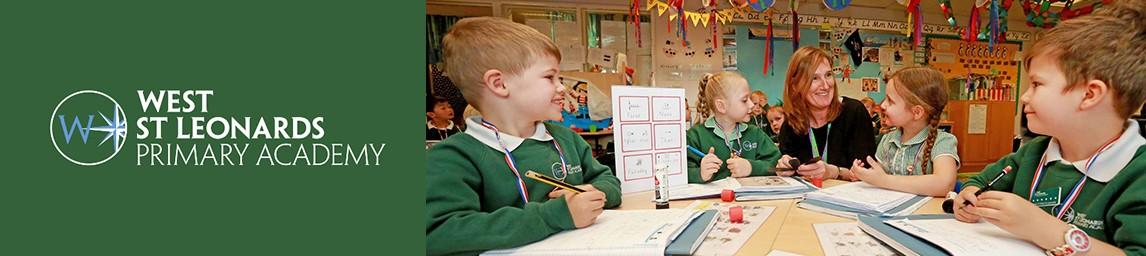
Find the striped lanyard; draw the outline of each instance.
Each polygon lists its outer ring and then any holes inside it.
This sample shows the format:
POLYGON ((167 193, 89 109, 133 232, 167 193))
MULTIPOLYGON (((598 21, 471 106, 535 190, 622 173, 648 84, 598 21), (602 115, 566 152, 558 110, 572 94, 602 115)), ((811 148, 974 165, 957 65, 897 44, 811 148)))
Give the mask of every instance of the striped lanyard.
MULTIPOLYGON (((503 153, 505 154, 505 160, 510 169, 515 176, 516 177, 520 194, 523 200, 523 205, 528 202, 528 192, 525 186, 524 180, 517 167, 516 162, 508 148, 500 138, 500 133, 496 126, 482 118, 482 124, 487 128, 493 130, 496 138, 503 149, 503 153)), ((554 177, 563 181, 568 174, 565 157, 563 151, 557 142, 556 138, 552 138, 552 142, 554 147, 558 153, 561 162, 562 172, 560 177, 554 177)), ((545 134, 550 134, 547 130, 545 134)))
MULTIPOLYGON (((1116 136, 1114 139, 1108 142, 1102 147, 1089 159, 1087 161, 1083 175, 1075 184, 1067 196, 1066 201, 1052 208, 1052 211, 1058 219, 1062 219, 1069 207, 1075 203, 1085 184, 1088 176, 1087 175, 1092 166, 1100 155, 1111 147, 1117 141, 1120 136, 1116 136)), ((1032 181, 1030 192, 1028 198, 1034 198, 1035 193, 1044 175, 1043 171, 1045 166, 1047 157, 1045 151, 1034 174, 1034 178, 1032 181)))
POLYGON ((829 143, 830 135, 832 124, 828 123, 826 136, 825 139, 825 144, 821 151, 818 151, 821 149, 816 141, 814 133, 812 128, 810 126, 808 131, 809 137, 810 142, 812 147, 812 152, 813 158, 817 157, 821 157, 821 161, 822 160, 826 162, 828 158, 828 153, 827 151, 829 143), (822 151, 822 157, 820 156, 822 151))
MULTIPOLYGON (((739 150, 734 148, 730 140, 728 139, 729 135, 724 134, 722 126, 716 121, 717 128, 722 136, 727 146, 731 152, 738 156, 742 156, 742 152, 744 148, 741 139, 744 136, 739 136, 736 140, 739 146, 739 150)), ((734 132, 739 133, 739 123, 734 124, 734 132)))

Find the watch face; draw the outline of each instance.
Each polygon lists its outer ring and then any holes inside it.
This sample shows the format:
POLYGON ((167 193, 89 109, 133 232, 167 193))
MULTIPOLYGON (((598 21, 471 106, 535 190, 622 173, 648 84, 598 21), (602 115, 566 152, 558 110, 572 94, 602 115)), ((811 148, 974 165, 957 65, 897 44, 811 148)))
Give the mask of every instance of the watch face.
POLYGON ((1082 252, 1084 252, 1088 250, 1091 244, 1090 243, 1088 235, 1083 231, 1077 228, 1070 230, 1067 234, 1067 240, 1070 246, 1076 250, 1082 252))

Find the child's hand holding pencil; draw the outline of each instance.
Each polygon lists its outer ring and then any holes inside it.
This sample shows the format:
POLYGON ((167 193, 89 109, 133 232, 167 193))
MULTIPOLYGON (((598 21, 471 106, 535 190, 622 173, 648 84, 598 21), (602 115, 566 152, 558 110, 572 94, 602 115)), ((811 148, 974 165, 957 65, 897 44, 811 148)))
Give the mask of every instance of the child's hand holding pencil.
POLYGON ((603 212, 603 208, 605 204, 605 194, 589 184, 575 186, 553 178, 544 175, 531 170, 526 172, 526 177, 554 186, 556 190, 549 193, 549 198, 555 198, 564 197, 572 219, 573 223, 576 228, 581 228, 586 227, 595 223, 597 217, 603 212))
POLYGON ((703 181, 709 181, 716 172, 720 170, 720 165, 725 163, 715 155, 714 148, 710 147, 708 153, 702 159, 700 165, 700 174, 703 181))

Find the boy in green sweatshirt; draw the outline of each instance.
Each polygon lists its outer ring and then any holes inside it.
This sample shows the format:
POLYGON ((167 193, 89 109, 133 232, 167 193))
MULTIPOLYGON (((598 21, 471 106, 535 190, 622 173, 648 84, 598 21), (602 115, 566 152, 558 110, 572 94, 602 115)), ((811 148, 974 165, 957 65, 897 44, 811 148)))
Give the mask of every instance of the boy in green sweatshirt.
POLYGON ((1048 255, 1123 255, 1146 255, 1146 179, 1146 141, 1137 122, 1128 119, 1146 100, 1146 58, 1146 4, 1142 1, 1120 1, 1097 9, 1094 14, 1068 20, 1049 30, 1024 54, 1031 86, 1021 96, 1030 131, 1051 136, 1034 139, 1012 154, 985 168, 979 176, 971 178, 955 200, 955 219, 967 222, 985 220, 1044 249, 1048 255), (976 195, 999 175, 1004 175, 986 192, 976 195))
POLYGON ((427 160, 426 225, 427 253, 431 255, 476 254, 487 250, 511 248, 537 241, 561 231, 592 225, 603 209, 617 207, 621 202, 619 181, 608 168, 594 159, 587 143, 569 129, 542 122, 561 118, 564 87, 558 80, 559 49, 546 36, 530 27, 501 18, 480 17, 460 20, 442 40, 447 71, 468 102, 481 112, 483 116, 466 118, 467 130, 462 134, 452 136, 430 149, 427 160), (588 191, 577 194, 526 178, 525 173, 531 170, 562 180, 588 191))

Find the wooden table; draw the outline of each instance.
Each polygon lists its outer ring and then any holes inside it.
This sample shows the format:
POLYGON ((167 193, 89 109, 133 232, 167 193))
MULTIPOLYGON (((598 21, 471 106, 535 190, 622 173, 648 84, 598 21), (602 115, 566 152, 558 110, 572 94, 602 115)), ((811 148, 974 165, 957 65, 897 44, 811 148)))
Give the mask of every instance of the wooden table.
MULTIPOLYGON (((737 204, 748 205, 772 206, 777 207, 760 228, 735 255, 764 255, 773 250, 778 250, 805 255, 824 255, 812 224, 821 223, 846 222, 856 222, 854 220, 802 209, 794 205, 798 200, 793 199, 779 200, 740 202, 737 204)), ((643 209, 651 209, 655 207, 652 201, 652 191, 624 195, 622 204, 618 209, 624 210, 643 209)), ((913 214, 932 214, 941 213, 942 198, 933 198, 913 214)), ((670 208, 683 208, 695 201, 709 201, 716 202, 720 199, 700 199, 698 200, 675 200, 670 202, 670 208)), ((827 187, 848 183, 840 180, 825 180, 823 184, 827 187)))

